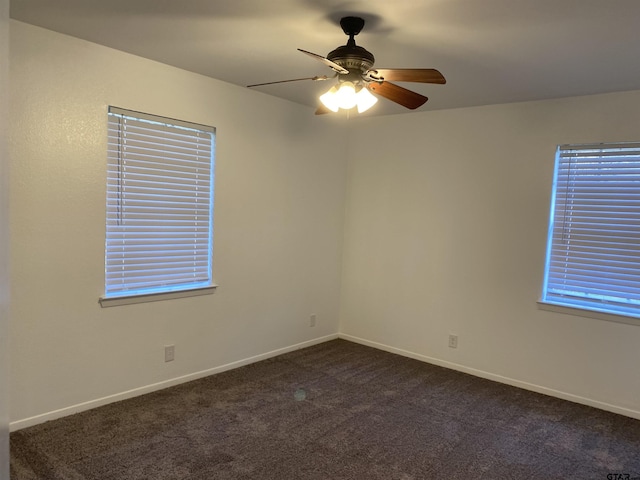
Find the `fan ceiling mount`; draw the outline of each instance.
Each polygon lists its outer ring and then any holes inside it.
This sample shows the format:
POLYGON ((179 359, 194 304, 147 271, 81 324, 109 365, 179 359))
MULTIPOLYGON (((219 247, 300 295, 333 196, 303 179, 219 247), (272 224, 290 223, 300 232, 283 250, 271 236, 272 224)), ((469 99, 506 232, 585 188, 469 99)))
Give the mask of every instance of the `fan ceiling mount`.
POLYGON ((325 94, 320 97, 322 103, 315 114, 322 114, 342 108, 349 109, 357 106, 359 112, 365 111, 378 100, 369 92, 376 94, 410 109, 416 109, 428 101, 427 97, 390 82, 390 81, 411 82, 434 84, 446 84, 446 79, 437 69, 405 69, 373 68, 375 61, 374 55, 362 47, 356 45, 355 38, 364 28, 365 20, 355 16, 346 16, 339 21, 344 32, 349 38, 346 45, 340 46, 333 50, 325 57, 302 49, 297 49, 324 64, 336 72, 331 78, 325 75, 249 85, 248 87, 253 87, 306 80, 320 81, 337 78, 338 83, 325 94))

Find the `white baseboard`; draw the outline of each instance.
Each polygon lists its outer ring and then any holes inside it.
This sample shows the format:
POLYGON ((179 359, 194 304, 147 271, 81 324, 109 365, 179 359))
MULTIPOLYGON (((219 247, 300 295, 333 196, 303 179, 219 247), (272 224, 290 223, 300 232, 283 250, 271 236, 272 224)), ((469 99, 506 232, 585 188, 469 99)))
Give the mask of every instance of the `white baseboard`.
POLYGON ((357 337, 341 333, 337 336, 342 339, 368 346, 381 350, 407 357, 435 365, 458 371, 494 381, 554 397, 589 406, 637 419, 640 419, 640 411, 614 405, 537 385, 510 378, 443 360, 427 356, 357 337))
POLYGON ((337 333, 326 336, 321 337, 247 358, 209 369, 182 376, 97 399, 16 421, 10 423, 10 431, 15 431, 49 421, 119 401, 135 397, 205 377, 237 368, 290 352, 339 338, 337 333))

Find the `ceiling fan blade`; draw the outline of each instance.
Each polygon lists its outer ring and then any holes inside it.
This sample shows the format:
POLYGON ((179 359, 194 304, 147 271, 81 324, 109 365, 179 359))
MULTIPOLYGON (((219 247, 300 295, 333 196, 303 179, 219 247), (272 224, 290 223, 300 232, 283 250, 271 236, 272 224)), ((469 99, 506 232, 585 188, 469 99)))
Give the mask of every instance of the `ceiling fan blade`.
POLYGON ((322 104, 319 104, 315 112, 315 115, 321 115, 331 113, 333 112, 322 104))
POLYGON ((417 108, 424 104, 429 99, 422 95, 389 82, 385 81, 381 83, 372 82, 367 85, 367 88, 372 91, 381 96, 412 110, 417 108))
POLYGON ((390 81, 415 82, 437 84, 445 84, 446 80, 442 74, 436 69, 392 69, 376 68, 369 72, 374 79, 390 81))
POLYGON ((307 80, 319 81, 326 80, 330 78, 325 75, 321 76, 318 76, 301 78, 285 80, 270 82, 248 85, 247 88, 268 85, 283 83, 293 82, 307 80))
POLYGON ((346 74, 350 72, 337 64, 320 55, 307 51, 298 48, 299 51, 308 55, 315 59, 320 61, 331 68, 338 73, 346 74))

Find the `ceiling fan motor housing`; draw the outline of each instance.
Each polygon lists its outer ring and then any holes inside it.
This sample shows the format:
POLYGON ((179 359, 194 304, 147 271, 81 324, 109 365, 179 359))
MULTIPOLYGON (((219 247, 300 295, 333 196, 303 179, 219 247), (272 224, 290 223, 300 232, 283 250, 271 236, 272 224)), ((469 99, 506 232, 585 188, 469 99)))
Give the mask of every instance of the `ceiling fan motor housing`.
POLYGON ((350 41, 347 45, 341 46, 330 52, 327 56, 328 59, 347 69, 352 68, 357 68, 367 72, 372 67, 375 62, 374 55, 362 47, 356 45, 350 41))
POLYGON ((348 70, 350 74, 340 75, 340 80, 351 81, 359 81, 362 75, 371 69, 375 62, 374 55, 362 47, 356 46, 351 39, 347 45, 338 47, 327 55, 327 59, 335 63, 348 70))

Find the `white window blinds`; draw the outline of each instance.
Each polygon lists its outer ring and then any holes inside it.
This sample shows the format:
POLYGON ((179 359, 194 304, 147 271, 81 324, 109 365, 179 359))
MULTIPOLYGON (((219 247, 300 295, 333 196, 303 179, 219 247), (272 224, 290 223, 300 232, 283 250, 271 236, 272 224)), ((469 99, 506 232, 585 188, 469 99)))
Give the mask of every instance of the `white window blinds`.
POLYGON ((177 291, 205 287, 212 284, 213 146, 214 128, 109 107, 108 119, 108 154, 105 283, 105 298, 177 291))
POLYGON ((546 302, 604 312, 640 317, 640 143, 624 143, 620 144, 563 145, 558 148, 557 155, 546 269, 542 300, 546 302))

